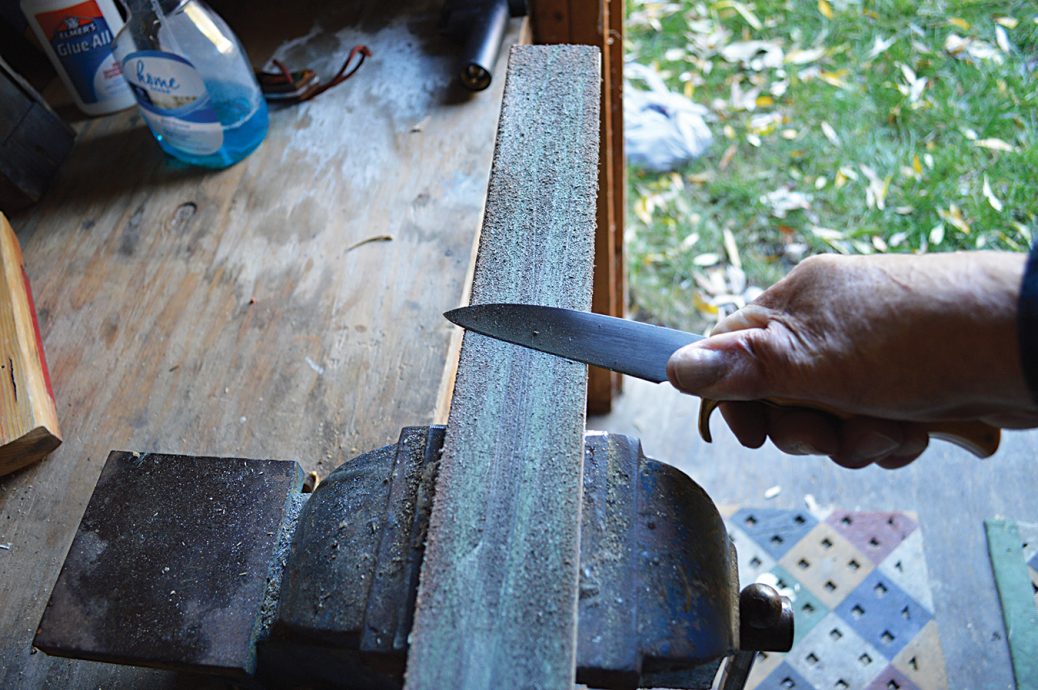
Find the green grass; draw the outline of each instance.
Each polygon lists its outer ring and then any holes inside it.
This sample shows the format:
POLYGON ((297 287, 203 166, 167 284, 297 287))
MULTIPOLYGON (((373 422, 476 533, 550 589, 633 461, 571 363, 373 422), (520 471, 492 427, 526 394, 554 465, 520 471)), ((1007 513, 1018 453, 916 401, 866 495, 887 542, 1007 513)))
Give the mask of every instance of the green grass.
POLYGON ((924 1, 832 2, 830 19, 816 1, 677 2, 665 3, 628 0, 627 57, 660 70, 670 88, 712 109, 713 149, 682 171, 660 175, 630 169, 627 239, 631 300, 639 317, 687 328, 701 328, 714 314, 720 284, 735 289, 722 234, 730 229, 748 282, 763 287, 780 278, 804 254, 943 251, 980 248, 1025 250, 1038 226, 1038 2, 924 1), (778 41, 787 59, 780 67, 754 70, 697 46, 704 36, 721 29, 731 33, 720 45, 747 40, 778 41), (760 197, 781 188, 810 195, 810 207, 778 218, 760 197), (950 34, 986 42, 1001 60, 956 58, 944 48, 950 34), (758 87, 762 97, 750 111, 731 106, 731 89, 737 81, 743 91, 758 87), (861 166, 875 170, 880 192, 886 184, 883 207, 867 198, 869 182, 861 166), (897 86, 907 88, 906 67, 926 84, 915 102, 897 86), (775 112, 782 124, 753 135, 752 119, 775 112), (800 65, 787 62, 792 51, 824 49, 821 58, 800 65), (875 39, 895 39, 888 49, 870 58, 875 39), (1013 148, 1008 152, 979 146, 986 140, 998 140, 1013 148), (1010 43, 1008 52, 999 47, 996 30, 1001 25, 1010 43), (823 121, 832 127, 836 143, 824 134, 823 121), (994 202, 983 193, 986 177, 994 202), (771 88, 785 82, 785 92, 771 88))

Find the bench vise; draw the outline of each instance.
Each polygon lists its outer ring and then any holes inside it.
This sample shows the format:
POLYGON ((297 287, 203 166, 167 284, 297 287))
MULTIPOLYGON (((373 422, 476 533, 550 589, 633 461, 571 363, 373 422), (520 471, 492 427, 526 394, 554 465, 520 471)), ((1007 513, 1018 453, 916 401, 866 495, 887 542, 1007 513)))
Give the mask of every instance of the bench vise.
MULTIPOLYGON (((303 472, 297 462, 112 452, 101 474, 40 623, 34 645, 48 654, 200 673, 258 687, 344 687, 379 690, 402 687, 444 426, 404 428, 397 443, 356 457, 333 471, 311 494, 303 493, 303 472)), ((794 637, 790 602, 763 585, 749 585, 740 596, 734 548, 713 502, 697 484, 673 467, 645 457, 636 438, 590 431, 585 437, 576 680, 595 688, 710 688, 721 664, 727 662, 722 688, 742 688, 756 651, 788 651, 794 637)))

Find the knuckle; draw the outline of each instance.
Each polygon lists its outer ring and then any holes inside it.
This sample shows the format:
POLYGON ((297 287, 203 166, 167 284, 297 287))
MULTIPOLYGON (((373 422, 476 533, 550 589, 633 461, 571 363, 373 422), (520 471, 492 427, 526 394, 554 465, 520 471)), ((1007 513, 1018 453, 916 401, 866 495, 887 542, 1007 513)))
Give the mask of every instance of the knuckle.
POLYGON ((753 386, 756 390, 757 397, 780 396, 785 394, 789 381, 797 379, 800 368, 797 362, 797 353, 795 345, 781 333, 781 327, 776 324, 769 324, 768 329, 759 329, 747 332, 742 341, 742 345, 755 366, 753 386))
POLYGON ((799 272, 801 275, 806 274, 828 274, 840 264, 843 258, 837 255, 831 254, 817 254, 809 257, 800 262, 794 269, 794 273, 799 272))

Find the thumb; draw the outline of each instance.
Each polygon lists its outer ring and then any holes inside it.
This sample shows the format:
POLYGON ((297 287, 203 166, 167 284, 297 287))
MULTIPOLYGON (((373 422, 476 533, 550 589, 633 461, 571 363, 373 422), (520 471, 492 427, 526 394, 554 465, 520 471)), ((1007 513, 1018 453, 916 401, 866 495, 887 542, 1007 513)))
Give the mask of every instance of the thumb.
POLYGON ((773 377, 765 365, 766 361, 781 361, 780 357, 768 356, 777 348, 766 329, 752 328, 715 335, 684 347, 673 353, 668 362, 667 372, 670 382, 681 391, 714 400, 757 400, 776 395, 777 391, 770 390, 769 382, 773 377))

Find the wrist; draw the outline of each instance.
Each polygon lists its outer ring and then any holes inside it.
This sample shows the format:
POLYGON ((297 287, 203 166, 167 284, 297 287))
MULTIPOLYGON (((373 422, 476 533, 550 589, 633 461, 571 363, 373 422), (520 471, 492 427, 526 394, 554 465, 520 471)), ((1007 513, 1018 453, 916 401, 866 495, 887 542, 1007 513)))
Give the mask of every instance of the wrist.
MULTIPOLYGON (((1021 328, 1021 290, 1028 258, 1025 254, 1005 252, 974 252, 967 255, 971 264, 970 280, 966 281, 965 289, 973 289, 977 297, 976 309, 979 323, 974 323, 980 335, 978 354, 983 365, 977 368, 981 378, 977 382, 979 396, 988 403, 1009 413, 1033 414, 1038 408, 1036 404, 1025 363, 1025 344, 1021 328)), ((1033 333, 1038 339, 1038 330, 1033 333)), ((1034 325, 1038 329, 1038 318, 1034 325)))

